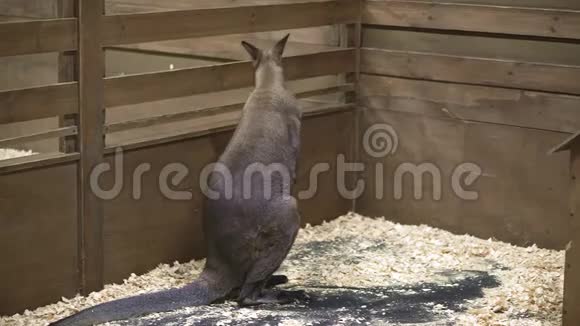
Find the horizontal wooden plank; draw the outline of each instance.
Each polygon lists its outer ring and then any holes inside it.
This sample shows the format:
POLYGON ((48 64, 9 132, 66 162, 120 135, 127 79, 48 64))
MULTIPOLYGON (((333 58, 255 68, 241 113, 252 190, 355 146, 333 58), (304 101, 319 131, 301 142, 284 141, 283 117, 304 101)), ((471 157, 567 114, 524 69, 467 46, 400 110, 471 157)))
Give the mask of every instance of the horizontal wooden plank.
POLYGON ((30 169, 39 168, 56 165, 68 162, 78 161, 80 157, 79 153, 44 153, 4 160, 0 160, 0 175, 3 175, 30 169))
POLYGON ((52 138, 64 137, 78 134, 78 128, 75 126, 71 126, 69 127, 64 127, 56 129, 45 131, 23 136, 14 137, 6 139, 0 139, 0 147, 6 147, 10 145, 19 144, 52 138))
POLYGON ((580 130, 580 97, 522 90, 437 82, 366 75, 362 75, 360 80, 361 98, 363 105, 376 109, 415 113, 436 118, 449 118, 464 122, 484 122, 571 133, 580 130))
MULTIPOLYGON (((197 137, 221 132, 234 129, 238 122, 241 116, 241 111, 235 111, 222 113, 214 117, 208 117, 196 119, 188 129, 171 131, 167 133, 140 139, 108 144, 105 153, 112 153, 119 147, 125 150, 130 150, 173 142, 185 139, 197 137)), ((310 107, 302 111, 305 117, 315 116, 325 114, 353 110, 356 105, 349 103, 344 104, 329 104, 310 107)))
POLYGON ((354 22, 357 16, 357 1, 325 1, 323 2, 301 2, 289 4, 247 6, 190 10, 107 16, 104 19, 104 31, 105 45, 116 45, 217 35, 246 33, 285 29, 327 25, 354 22))
MULTIPOLYGON (((452 3, 461 4, 488 5, 504 6, 508 5, 511 7, 543 8, 546 9, 561 9, 580 10, 580 3, 575 0, 552 0, 548 1, 544 0, 509 0, 509 3, 504 0, 429 0, 434 3, 452 3)), ((170 0, 164 3, 172 3, 177 0, 170 0)), ((117 1, 132 1, 130 0, 114 0, 117 1)), ((132 0, 141 2, 146 0, 132 0)), ((375 0, 366 0, 370 2, 375 0)), ((148 0, 152 2, 156 0, 148 0)))
POLYGON ((55 0, 43 0, 39 1, 23 0, 2 0, 0 3, 0 12, 3 15, 10 16, 34 18, 57 18, 57 6, 55 0))
POLYGON ((363 28, 363 47, 372 48, 382 48, 392 50, 427 52, 460 56, 513 60, 517 61, 571 65, 580 65, 580 42, 570 42, 563 40, 559 42, 553 41, 548 42, 542 39, 508 38, 499 37, 495 34, 480 34, 476 35, 464 33, 453 34, 442 31, 424 30, 403 30, 373 25, 363 28))
POLYGON ((555 10, 501 6, 444 3, 437 3, 420 1, 384 0, 386 1, 366 1, 363 10, 363 23, 403 27, 440 29, 466 31, 524 35, 561 38, 580 39, 580 11, 564 10, 555 10))
MULTIPOLYGON (((209 66, 127 76, 107 78, 105 84, 105 106, 110 107, 134 104, 204 93, 220 91, 252 86, 254 77, 253 67, 249 61, 221 64, 209 66)), ((290 80, 317 76, 337 74, 354 71, 355 61, 355 49, 341 49, 311 54, 284 58, 284 63, 286 78, 290 80)))
MULTIPOLYGON (((154 125, 163 124, 177 121, 181 121, 195 118, 211 116, 242 109, 245 103, 243 102, 233 103, 233 104, 215 107, 197 109, 189 111, 165 114, 130 121, 126 121, 109 124, 105 127, 105 133, 111 133, 138 128, 142 128, 154 125)), ((296 98, 302 98, 320 95, 351 91, 354 89, 353 85, 345 85, 316 90, 296 93, 296 98)))
POLYGON ((371 49, 363 49, 361 56, 361 72, 365 73, 409 78, 452 82, 505 87, 571 94, 580 94, 580 66, 574 66, 521 62, 506 60, 488 59, 415 52, 371 49))
POLYGON ((10 90, 0 92, 0 124, 31 120, 51 117, 74 113, 78 113, 78 83, 73 82, 31 88, 10 90))
POLYGON ((77 20, 74 18, 66 18, 62 19, 40 20, 29 21, 11 22, 0 23, 0 57, 36 53, 68 51, 77 49, 77 40, 78 36, 77 29, 77 20))

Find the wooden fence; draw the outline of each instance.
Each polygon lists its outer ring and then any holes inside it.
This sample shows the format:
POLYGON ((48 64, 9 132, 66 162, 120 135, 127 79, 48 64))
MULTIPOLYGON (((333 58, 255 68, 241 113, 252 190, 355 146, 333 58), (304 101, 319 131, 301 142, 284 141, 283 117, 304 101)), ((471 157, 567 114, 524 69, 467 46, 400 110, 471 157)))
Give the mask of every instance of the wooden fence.
MULTIPOLYGON (((155 177, 143 178, 145 202, 136 203, 126 186, 118 198, 104 202, 95 195, 89 184, 91 170, 100 163, 111 163, 116 148, 125 149, 125 177, 130 178, 135 165, 150 161, 153 174, 159 172, 167 163, 182 162, 195 174, 222 151, 243 105, 242 101, 216 107, 204 107, 176 113, 164 113, 128 121, 106 122, 105 115, 123 106, 248 87, 253 84, 253 70, 249 61, 236 61, 206 66, 120 76, 105 77, 104 51, 106 47, 146 42, 354 23, 358 21, 358 2, 342 1, 299 2, 130 14, 104 15, 104 0, 60 0, 62 18, 30 20, 0 23, 0 57, 60 51, 60 83, 29 88, 0 91, 0 125, 58 116, 61 124, 58 128, 0 140, 0 147, 51 138, 61 138, 62 151, 0 161, 0 256, 8 263, 0 266, 3 281, 0 286, 0 313, 5 314, 52 302, 61 297, 98 290, 106 283, 120 280, 132 272, 143 272, 159 263, 200 257, 204 251, 200 226, 200 195, 194 191, 194 198, 186 203, 172 202, 158 193, 155 177), (120 143, 105 144, 107 134, 184 120, 192 121, 190 128, 120 143)), ((306 108, 305 135, 314 139, 306 148, 304 175, 308 166, 320 161, 334 160, 338 153, 350 153, 348 134, 337 134, 338 130, 349 131, 353 104, 344 102, 310 105, 306 108), (316 134, 326 129, 326 135, 316 134), (317 153, 315 147, 325 148, 317 153)), ((290 56, 284 61, 286 77, 291 80, 355 72, 356 52, 354 48, 336 47, 327 50, 290 56)), ((328 203, 306 206, 306 222, 315 223, 345 212, 351 204, 325 185, 321 195, 328 203)), ((337 79, 337 85, 314 89, 297 89, 298 98, 337 93, 353 93, 354 85, 337 79)), ((196 189, 196 176, 178 186, 196 189)), ((111 186, 114 180, 103 177, 102 184, 111 186)))
MULTIPOLYGON (((122 14, 103 15, 103 1, 61 0, 63 18, 0 23, 0 57, 45 52, 61 52, 61 83, 30 88, 0 91, 0 124, 59 116, 59 128, 0 140, 0 147, 45 138, 61 138, 63 151, 0 161, 0 257, 9 264, 0 264, 0 313, 9 313, 52 302, 63 296, 99 289, 104 283, 117 282, 132 272, 144 272, 159 263, 202 256, 201 195, 194 191, 192 201, 170 201, 159 192, 156 177, 167 163, 180 162, 196 173, 176 188, 186 190, 198 187, 196 174, 222 151, 239 117, 242 99, 221 105, 117 121, 105 121, 105 115, 112 115, 127 106, 193 95, 232 90, 252 86, 251 63, 230 57, 208 66, 104 77, 103 49, 110 47, 153 52, 176 51, 170 44, 133 44, 137 43, 331 25, 342 25, 340 45, 291 55, 285 61, 287 76, 295 80, 319 76, 342 75, 340 81, 333 85, 295 88, 298 97, 339 93, 345 95, 343 102, 307 106, 299 186, 308 186, 309 167, 318 162, 331 162, 339 153, 370 166, 383 162, 386 169, 382 177, 389 178, 400 163, 435 163, 445 181, 461 162, 477 163, 485 172, 471 189, 481 194, 477 201, 459 200, 445 184, 442 199, 433 201, 433 182, 424 182, 422 200, 392 198, 394 189, 385 189, 385 198, 377 198, 376 190, 368 189, 354 203, 357 212, 410 224, 425 223, 459 233, 468 233, 524 245, 535 243, 547 248, 563 248, 570 238, 571 217, 567 207, 569 175, 567 155, 546 156, 546 152, 566 135, 580 128, 580 5, 571 0, 553 0, 548 7, 545 0, 512 0, 507 7, 502 0, 442 0, 426 1, 394 0, 285 2, 222 8, 212 7, 212 0, 204 1, 209 8, 190 9, 188 0, 171 0, 180 11, 165 11, 159 0, 123 0, 122 14), (122 175, 132 182, 132 173, 143 161, 151 163, 151 173, 143 176, 143 200, 136 202, 129 185, 124 185, 119 196, 103 203, 88 189, 89 173, 97 163, 112 163, 117 146, 125 150, 122 175), (396 130, 399 141, 398 151, 380 159, 368 154, 360 144, 368 127, 378 123, 388 123, 396 130), (104 138, 121 132, 184 120, 191 121, 187 128, 135 139, 106 142, 104 138), (123 13, 139 3, 159 12, 123 13)), ((316 223, 353 209, 353 203, 338 194, 335 179, 330 175, 320 178, 318 196, 300 203, 308 222, 316 223)), ((116 184, 112 172, 100 180, 104 189, 116 184)), ((369 183, 379 177, 370 169, 360 175, 369 183)))

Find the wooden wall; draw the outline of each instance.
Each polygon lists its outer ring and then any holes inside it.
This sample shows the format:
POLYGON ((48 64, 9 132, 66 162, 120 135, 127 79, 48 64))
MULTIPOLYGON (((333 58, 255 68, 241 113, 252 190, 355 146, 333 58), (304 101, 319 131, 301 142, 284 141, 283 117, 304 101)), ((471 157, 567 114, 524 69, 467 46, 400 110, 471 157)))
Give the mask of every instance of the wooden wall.
MULTIPOLYGON (((284 62, 290 87, 304 100, 303 148, 300 160, 299 189, 310 187, 310 167, 317 163, 330 163, 330 171, 319 177, 317 196, 300 202, 304 223, 316 224, 345 213, 352 207, 352 202, 339 196, 335 183, 337 154, 352 158, 354 103, 345 103, 345 95, 354 91, 354 84, 345 82, 343 75, 355 71, 355 50, 339 46, 338 24, 353 23, 357 14, 346 4, 329 1, 296 4, 291 1, 270 1, 283 7, 248 6, 266 2, 228 2, 231 9, 194 10, 216 6, 217 2, 186 2, 194 7, 175 7, 180 1, 155 2, 170 5, 150 14, 135 14, 137 2, 123 8, 124 16, 101 16, 103 2, 95 0, 78 0, 78 11, 72 10, 73 0, 15 2, 0 0, 0 14, 7 22, 0 31, 0 59, 9 66, 0 88, 0 144, 25 143, 31 139, 54 139, 53 147, 37 147, 42 154, 0 161, 0 258, 6 261, 0 268, 0 313, 10 314, 54 302, 62 297, 99 290, 106 283, 120 281, 131 273, 142 273, 161 263, 202 257, 204 252, 200 224, 202 199, 197 176, 204 165, 216 159, 227 144, 253 82, 252 68, 239 43, 243 38, 262 46, 270 46, 289 30, 293 33, 284 62), (99 162, 113 162, 116 147, 125 150, 122 179, 125 184, 119 196, 101 201, 90 186, 91 171, 99 162), (183 163, 190 171, 188 178, 175 187, 192 191, 193 199, 184 201, 169 200, 159 190, 159 173, 166 163, 183 163), (152 169, 143 178, 141 199, 132 198, 133 168, 143 163, 151 164, 152 169), (54 125, 38 127, 33 120, 49 118, 54 125), (281 19, 270 19, 270 10, 286 13, 281 19), (152 33, 142 27, 151 25, 168 27, 152 33), (224 16, 227 25, 213 25, 224 16), (57 141, 65 137, 64 147, 57 141), (189 22, 203 17, 193 25, 189 22)), ((116 178, 106 173, 100 185, 110 185, 116 178)))
MULTIPOLYGON (((124 185, 120 194, 113 199, 104 201, 104 277, 106 283, 119 282, 132 273, 143 273, 161 264, 204 257, 203 235, 201 231, 202 195, 199 189, 199 173, 205 165, 215 160, 225 147, 231 136, 231 125, 222 131, 212 132, 204 136, 183 139, 125 152, 122 167, 124 185), (169 163, 183 163, 190 172, 187 178, 172 189, 191 191, 193 200, 179 201, 167 199, 159 189, 159 171, 169 163), (141 198, 135 200, 132 185, 134 168, 143 163, 151 164, 151 171, 144 175, 141 198)), ((76 164, 63 164, 0 176, 0 256, 6 263, 0 264, 0 314, 11 314, 57 301, 62 297, 72 297, 79 291, 77 219, 76 164)), ((351 201, 341 198, 334 185, 337 155, 344 154, 350 160, 353 111, 317 115, 306 118, 303 126, 302 141, 304 145, 300 159, 297 191, 309 188, 310 168, 317 163, 330 163, 331 170, 319 177, 319 189, 315 197, 299 202, 303 223, 317 224, 343 214, 351 208, 351 201)), ((103 189, 111 189, 115 176, 111 173, 105 173, 99 183, 103 189)), ((106 160, 115 167, 111 153, 106 160)))
MULTIPOLYGON (((359 132, 359 143, 366 129, 377 123, 388 123, 396 130, 399 140, 398 150, 394 154, 379 158, 371 157, 361 150, 361 159, 371 166, 379 162, 386 165, 387 199, 376 200, 376 191, 370 189, 357 203, 357 209, 363 214, 384 216, 399 222, 413 224, 424 223, 461 233, 467 233, 486 238, 491 237, 523 245, 536 244, 550 248, 563 248, 570 238, 570 217, 567 210, 567 155, 546 156, 546 152, 567 134, 580 129, 580 13, 566 10, 580 8, 577 1, 560 1, 522 0, 509 2, 489 0, 425 1, 381 1, 365 1, 363 12, 363 48, 361 52, 361 103, 363 107, 359 132), (429 162, 441 168, 443 184, 441 200, 432 200, 432 185, 427 176, 423 187, 424 197, 420 201, 413 198, 411 178, 404 179, 404 197, 399 200, 393 199, 393 173, 404 162, 417 164, 429 162), (484 171, 477 181, 466 189, 479 191, 479 200, 467 201, 458 198, 450 188, 451 174, 455 167, 464 162, 474 162, 484 171)), ((375 176, 370 172, 364 176, 371 181, 375 176)))

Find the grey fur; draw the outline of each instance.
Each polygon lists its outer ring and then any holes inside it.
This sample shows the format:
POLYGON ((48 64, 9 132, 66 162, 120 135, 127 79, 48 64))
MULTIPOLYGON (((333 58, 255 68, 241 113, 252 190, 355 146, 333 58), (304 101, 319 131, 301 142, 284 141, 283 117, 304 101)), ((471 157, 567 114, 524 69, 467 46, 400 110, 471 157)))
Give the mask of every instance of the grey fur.
POLYGON ((296 98, 285 88, 281 59, 288 35, 267 51, 262 51, 247 43, 243 44, 254 61, 256 84, 243 110, 242 118, 230 142, 218 161, 230 171, 233 182, 232 196, 228 198, 228 183, 223 175, 215 171, 209 177, 209 187, 220 195, 220 199, 206 199, 204 213, 204 229, 208 249, 206 266, 198 279, 185 287, 131 297, 101 304, 54 323, 51 325, 90 325, 136 317, 155 312, 169 311, 188 306, 203 305, 234 296, 242 306, 266 303, 284 303, 296 299, 296 293, 273 290, 270 286, 288 281, 284 276, 272 276, 285 258, 295 239, 300 223, 296 199, 290 195, 296 174, 296 163, 300 145, 301 113, 296 98), (268 173, 265 168, 273 164, 285 169, 289 177, 277 172, 271 173, 271 185, 265 188, 261 174, 268 173), (244 190, 247 168, 257 163, 262 164, 257 173, 251 175, 250 197, 244 190), (269 198, 264 197, 269 192, 269 198))

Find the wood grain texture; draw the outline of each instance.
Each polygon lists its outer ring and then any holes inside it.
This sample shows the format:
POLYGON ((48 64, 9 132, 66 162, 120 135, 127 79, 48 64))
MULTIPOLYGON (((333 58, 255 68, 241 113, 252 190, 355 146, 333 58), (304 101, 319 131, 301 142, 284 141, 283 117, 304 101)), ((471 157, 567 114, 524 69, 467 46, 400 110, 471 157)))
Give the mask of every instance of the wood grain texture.
POLYGON ((392 50, 433 53, 470 57, 511 60, 515 61, 580 66, 580 42, 549 41, 537 39, 498 37, 493 34, 479 34, 451 33, 443 31, 425 30, 403 30, 372 26, 363 28, 363 47, 372 48, 382 48, 392 50))
MULTIPOLYGON (((139 128, 149 127, 155 125, 204 117, 213 116, 242 109, 246 102, 239 102, 237 103, 214 107, 198 108, 194 110, 173 113, 169 113, 135 120, 119 122, 105 125, 105 133, 111 133, 139 128)), ((353 85, 340 85, 342 86, 330 87, 317 90, 301 92, 295 94, 297 98, 303 98, 341 92, 348 92, 354 90, 353 85)))
POLYGON ((23 89, 0 91, 0 124, 31 120, 51 117, 78 112, 78 84, 75 82, 66 83, 23 89))
POLYGON ((356 18, 354 8, 359 4, 355 1, 344 2, 338 1, 326 1, 322 2, 304 2, 285 4, 188 10, 124 15, 116 15, 106 16, 104 20, 105 27, 104 38, 105 45, 113 45, 126 44, 217 35, 247 33, 294 28, 298 28, 354 22, 356 18))
POLYGON ((361 159, 367 165, 364 180, 371 183, 356 205, 360 213, 371 216, 382 216, 404 224, 427 224, 461 234, 467 233, 484 239, 490 237, 520 245, 536 244, 545 248, 563 249, 570 237, 570 221, 567 207, 568 157, 566 153, 548 156, 547 151, 567 135, 562 133, 484 123, 467 123, 451 119, 434 118, 416 114, 391 111, 386 108, 382 110, 364 109, 358 141, 362 141, 362 136, 367 128, 377 123, 387 123, 394 128, 398 136, 399 146, 394 154, 376 159, 361 150, 361 159), (433 163, 441 173, 441 200, 433 200, 434 191, 432 178, 428 175, 423 177, 423 184, 418 188, 424 196, 417 201, 413 195, 412 178, 408 175, 404 176, 402 185, 403 193, 402 199, 398 200, 394 197, 394 174, 402 163, 433 163), (482 175, 470 186, 463 184, 465 190, 478 191, 479 199, 472 201, 464 200, 457 196, 451 185, 451 177, 457 166, 465 162, 476 163, 482 170, 482 175), (384 197, 377 200, 375 187, 376 175, 374 170, 377 163, 384 163, 384 197))
POLYGON ((386 1, 366 1, 363 13, 363 23, 393 26, 483 32, 577 39, 580 39, 580 11, 556 10, 502 6, 475 5, 467 4, 438 3, 423 1, 384 0, 386 1))
POLYGON ((103 288, 103 209, 102 202, 93 191, 90 185, 90 175, 94 167, 103 160, 104 142, 103 128, 104 124, 104 83, 103 79, 105 70, 104 56, 102 46, 102 19, 104 11, 104 0, 79 0, 79 86, 79 150, 81 154, 79 165, 79 231, 79 247, 81 282, 82 293, 86 294, 103 288))
POLYGON ((0 315, 8 315, 55 302, 64 296, 71 297, 77 293, 79 280, 77 270, 77 251, 76 164, 67 164, 19 172, 0 176, 0 256, 3 262, 0 266, 0 315))
MULTIPOLYGON (((198 0, 194 1, 188 0, 165 0, 161 1, 155 0, 116 0, 112 1, 107 1, 107 14, 131 13, 138 12, 150 12, 176 10, 206 9, 211 8, 219 8, 243 6, 283 4, 293 3, 297 0, 198 0)), ((309 0, 309 2, 324 2, 329 0, 309 0)))
MULTIPOLYGON (((105 105, 109 107, 140 103, 176 97, 182 97, 197 94, 247 87, 253 85, 253 69, 250 62, 246 61, 193 68, 186 68, 177 70, 120 77, 108 77, 105 82, 105 105)), ((284 58, 284 63, 286 78, 290 80, 326 75, 336 74, 344 72, 353 71, 355 63, 354 49, 341 49, 314 54, 284 58)))
POLYGON ((378 109, 388 108, 389 110, 420 114, 433 117, 455 119, 459 121, 485 122, 571 133, 580 130, 580 97, 574 96, 510 89, 437 82, 367 75, 363 75, 361 79, 361 100, 365 106, 378 109))
MULTIPOLYGON (((115 199, 105 202, 105 279, 107 283, 120 281, 131 273, 141 273, 149 270, 161 262, 170 263, 176 260, 186 261, 194 257, 198 258, 204 256, 203 235, 201 231, 202 202, 202 194, 199 189, 199 173, 204 166, 217 158, 225 148, 232 134, 230 130, 196 138, 181 140, 159 146, 155 146, 124 152, 123 169, 125 184, 121 193, 115 199), (171 189, 175 191, 189 191, 192 196, 190 200, 169 200, 159 189, 159 173, 167 163, 177 163, 185 165, 189 172, 187 177, 171 189), (132 174, 136 167, 144 163, 151 163, 151 171, 144 174, 142 184, 141 199, 135 199, 132 185, 133 179, 132 174)), ((298 190, 303 190, 309 186, 309 170, 312 165, 321 162, 328 162, 332 171, 320 175, 318 182, 319 188, 316 197, 299 202, 303 223, 317 224, 345 213, 349 208, 349 202, 341 198, 335 188, 336 156, 341 153, 347 155, 351 132, 352 112, 338 112, 304 119, 302 136, 304 144, 300 158, 298 190)), ((100 181, 104 189, 110 189, 114 183, 114 176, 112 172, 105 173, 100 181)), ((108 155, 107 162, 112 163, 114 156, 108 155)))
POLYGON ((361 57, 361 71, 365 73, 430 80, 505 87, 573 94, 580 94, 580 84, 576 81, 580 80, 580 66, 571 66, 551 64, 531 63, 514 61, 455 56, 427 53, 372 49, 363 49, 361 57))
POLYGON ((57 0, 0 0, 0 12, 3 15, 30 18, 57 18, 57 0))
POLYGON ((564 288, 563 326, 569 326, 578 325, 580 322, 580 311, 577 309, 580 304, 580 210, 580 143, 577 142, 573 144, 571 151, 570 182, 571 201, 570 206, 571 210, 570 217, 572 221, 570 242, 570 246, 566 252, 566 262, 564 288))
POLYGON ((9 22, 0 23, 0 57, 36 53, 76 50, 77 46, 77 21, 73 18, 66 18, 64 19, 9 22))

